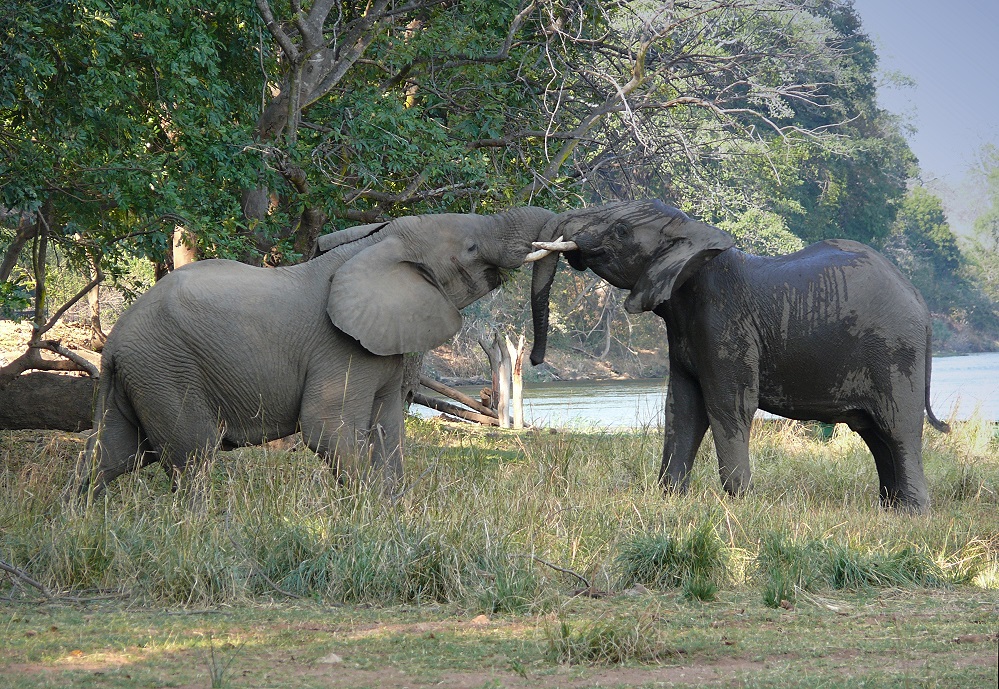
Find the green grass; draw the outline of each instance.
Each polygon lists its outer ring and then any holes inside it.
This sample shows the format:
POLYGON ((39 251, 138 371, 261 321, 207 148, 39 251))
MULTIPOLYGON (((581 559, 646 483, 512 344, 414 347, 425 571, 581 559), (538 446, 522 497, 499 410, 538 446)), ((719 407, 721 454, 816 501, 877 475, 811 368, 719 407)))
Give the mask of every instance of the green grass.
MULTIPOLYGON (((29 664, 33 669, 18 686, 44 686, 43 674, 76 673, 72 652, 79 649, 107 679, 118 648, 153 686, 158 661, 183 676, 240 687, 240 664, 263 667, 295 620, 328 618, 341 637, 373 624, 378 660, 396 660, 430 683, 435 672, 480 672, 483 687, 500 671, 503 686, 557 685, 561 667, 599 678, 600 667, 647 668, 737 661, 748 665, 749 686, 814 686, 840 673, 816 660, 814 678, 755 665, 784 652, 800 659, 817 654, 814 639, 825 636, 850 649, 850 620, 880 618, 884 607, 922 632, 884 631, 885 643, 866 640, 863 653, 889 653, 897 662, 891 669, 869 663, 875 686, 903 686, 924 632, 944 645, 931 651, 941 655, 980 647, 955 645, 944 635, 993 634, 999 594, 999 446, 992 424, 960 422, 949 436, 927 431, 924 458, 933 505, 929 515, 896 514, 878 509, 875 464, 860 439, 840 425, 829 440, 796 424, 764 423, 753 433, 753 491, 738 500, 722 494, 710 439, 697 457, 689 494, 664 496, 656 483, 662 436, 655 428, 629 432, 498 432, 409 418, 405 490, 397 496, 337 484, 326 465, 307 451, 277 452, 254 448, 220 454, 204 477, 204 504, 193 511, 185 495, 171 493, 164 472, 153 466, 115 481, 106 497, 84 508, 62 498, 82 438, 67 433, 5 433, 0 436, 0 558, 39 581, 56 597, 52 602, 12 575, 0 580, 0 643, 0 684, 29 664), (171 614, 156 612, 156 654, 130 649, 146 624, 129 611, 186 611, 215 610, 164 641, 159 632, 178 623, 171 614), (934 622, 913 621, 907 600, 929 600, 934 622), (49 616, 61 634, 21 626, 49 616), (483 615, 491 620, 488 627, 447 626, 483 615), (113 631, 82 641, 103 619, 113 631), (427 633, 414 633, 408 625, 431 624, 427 633), (733 628, 721 642, 716 623, 733 628), (601 598, 572 597, 581 588, 601 598), (792 618, 800 639, 786 632, 792 618), (907 641, 889 649, 888 637, 907 641)), ((982 668, 971 664, 962 670, 973 687, 982 668)), ((360 652, 347 664, 358 671, 370 669, 360 652)))

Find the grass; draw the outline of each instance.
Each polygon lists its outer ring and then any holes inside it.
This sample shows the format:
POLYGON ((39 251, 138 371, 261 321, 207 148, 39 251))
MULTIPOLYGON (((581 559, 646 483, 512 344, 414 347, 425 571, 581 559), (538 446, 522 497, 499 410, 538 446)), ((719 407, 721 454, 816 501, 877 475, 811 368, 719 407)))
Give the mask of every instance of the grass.
POLYGON ((220 454, 203 478, 204 505, 193 511, 156 466, 121 478, 99 502, 83 508, 61 498, 82 439, 72 434, 7 432, 0 436, 0 558, 46 586, 53 600, 11 574, 0 582, 0 682, 19 687, 91 681, 149 684, 255 686, 239 673, 267 673, 277 656, 299 669, 285 677, 273 672, 272 686, 322 686, 316 659, 328 654, 333 639, 356 686, 396 686, 383 668, 403 668, 412 686, 461 673, 467 686, 587 686, 586 681, 639 686, 667 667, 704 667, 750 686, 814 686, 841 678, 843 664, 822 654, 828 642, 876 686, 932 686, 921 679, 941 677, 941 685, 977 686, 986 675, 976 658, 995 653, 996 607, 999 603, 999 440, 991 423, 964 422, 948 435, 926 432, 924 459, 934 508, 922 517, 880 511, 874 462, 858 437, 839 426, 828 440, 794 423, 761 423, 753 438, 754 488, 740 500, 722 495, 710 441, 700 452, 687 496, 663 496, 656 483, 662 432, 498 432, 409 418, 405 492, 387 498, 375 490, 337 485, 325 464, 306 451, 278 452, 255 448, 220 454), (782 671, 781 656, 808 660, 814 674, 782 671), (602 676, 609 670, 638 673, 630 680, 602 676), (326 636, 302 630, 322 626, 326 636), (953 644, 962 635, 979 641, 953 644))

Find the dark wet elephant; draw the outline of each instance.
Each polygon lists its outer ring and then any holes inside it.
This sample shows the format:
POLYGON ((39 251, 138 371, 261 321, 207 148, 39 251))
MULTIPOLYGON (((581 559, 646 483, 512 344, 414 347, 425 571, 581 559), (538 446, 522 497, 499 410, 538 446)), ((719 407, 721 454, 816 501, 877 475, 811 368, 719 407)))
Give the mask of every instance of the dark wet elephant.
MULTIPOLYGON (((547 243, 563 236, 563 243, 535 245, 564 253, 574 269, 588 268, 615 286, 632 291, 625 304, 630 313, 653 311, 666 321, 669 348, 670 374, 665 416, 665 444, 659 479, 665 488, 685 490, 696 451, 708 427, 712 428, 723 486, 730 494, 741 494, 750 484, 749 431, 757 408, 790 418, 845 423, 861 435, 875 457, 882 505, 925 511, 930 505, 920 449, 925 409, 932 426, 944 432, 950 428, 935 418, 929 405, 931 324, 929 312, 919 292, 887 259, 863 244, 845 240, 822 241, 791 255, 771 258, 748 255, 734 248, 731 236, 717 228, 691 219, 680 211, 653 200, 614 203, 558 215, 543 228, 547 243)), ((556 253, 535 265, 533 293, 535 340, 532 363, 544 360, 548 319, 548 297, 557 262, 556 253)))

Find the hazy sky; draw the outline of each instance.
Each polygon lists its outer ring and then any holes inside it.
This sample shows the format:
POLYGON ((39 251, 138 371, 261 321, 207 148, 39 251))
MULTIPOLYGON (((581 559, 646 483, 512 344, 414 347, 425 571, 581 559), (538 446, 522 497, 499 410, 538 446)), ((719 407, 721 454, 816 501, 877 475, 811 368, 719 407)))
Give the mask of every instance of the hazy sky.
POLYGON ((913 88, 879 88, 879 101, 884 108, 907 116, 917 131, 909 137, 910 146, 919 159, 926 183, 937 177, 950 186, 958 186, 983 143, 999 144, 999 11, 999 0, 855 0, 854 5, 868 34, 876 44, 882 73, 900 72, 915 81, 913 88))

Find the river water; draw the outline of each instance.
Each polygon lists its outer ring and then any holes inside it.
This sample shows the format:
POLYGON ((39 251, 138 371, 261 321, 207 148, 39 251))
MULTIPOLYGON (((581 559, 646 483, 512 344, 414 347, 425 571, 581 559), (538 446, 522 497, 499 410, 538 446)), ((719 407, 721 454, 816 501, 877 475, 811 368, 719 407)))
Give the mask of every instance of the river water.
MULTIPOLYGON (((665 380, 638 380, 640 381, 562 382, 527 384, 524 391, 524 409, 526 422, 536 426, 620 428, 661 425, 666 391, 665 380)), ((932 366, 931 400, 935 414, 942 419, 968 419, 974 414, 986 420, 999 421, 999 352, 934 358, 932 366)), ((429 416, 437 413, 415 405, 412 410, 429 416)), ((479 387, 462 390, 477 398, 479 387)))

